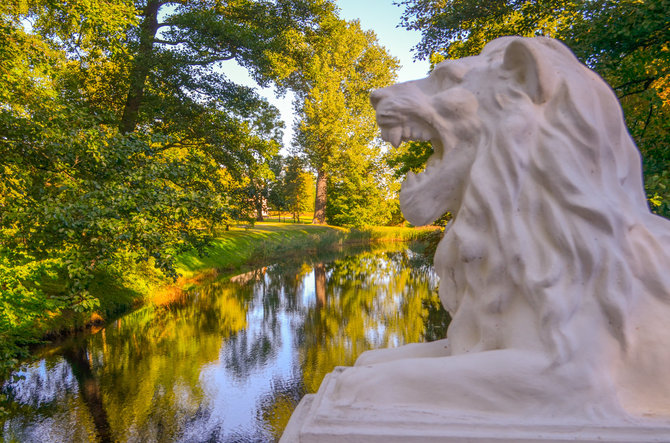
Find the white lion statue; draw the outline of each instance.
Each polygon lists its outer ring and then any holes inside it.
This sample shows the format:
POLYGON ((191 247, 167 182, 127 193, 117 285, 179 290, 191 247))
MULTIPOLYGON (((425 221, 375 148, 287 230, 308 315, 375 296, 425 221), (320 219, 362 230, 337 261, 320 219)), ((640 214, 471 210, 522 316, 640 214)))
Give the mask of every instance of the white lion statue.
POLYGON ((331 396, 337 405, 363 407, 367 404, 424 405, 482 414, 506 414, 592 421, 670 417, 670 222, 650 213, 645 197, 639 153, 626 128, 616 95, 599 76, 581 64, 566 46, 553 39, 509 37, 492 40, 478 56, 441 62, 426 79, 397 84, 374 92, 371 98, 384 139, 396 146, 409 140, 430 141, 435 151, 422 174, 408 174, 400 194, 402 212, 415 226, 430 223, 448 211, 454 215, 435 254, 435 268, 440 277, 440 299, 452 317, 447 340, 364 353, 353 367, 341 372, 331 396))

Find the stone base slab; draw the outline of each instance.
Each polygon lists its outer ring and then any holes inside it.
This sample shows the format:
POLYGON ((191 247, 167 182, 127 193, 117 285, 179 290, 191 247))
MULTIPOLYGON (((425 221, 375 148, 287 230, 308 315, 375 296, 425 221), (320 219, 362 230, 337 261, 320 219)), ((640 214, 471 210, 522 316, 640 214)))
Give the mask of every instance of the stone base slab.
POLYGON ((425 410, 403 406, 379 405, 360 407, 339 407, 332 401, 332 393, 339 375, 346 367, 339 367, 325 377, 318 392, 304 397, 294 412, 279 443, 364 443, 461 442, 483 443, 540 442, 547 443, 584 442, 670 442, 670 420, 653 419, 630 422, 600 424, 562 421, 540 422, 536 419, 523 420, 523 417, 510 417, 458 414, 443 411, 425 410))

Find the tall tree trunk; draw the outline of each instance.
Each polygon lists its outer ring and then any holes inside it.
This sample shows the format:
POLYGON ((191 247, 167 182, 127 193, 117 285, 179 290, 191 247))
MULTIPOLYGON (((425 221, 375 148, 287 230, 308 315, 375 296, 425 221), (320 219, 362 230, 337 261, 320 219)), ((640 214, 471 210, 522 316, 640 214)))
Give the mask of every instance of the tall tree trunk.
POLYGON ((312 223, 315 224, 325 224, 326 220, 325 213, 327 201, 327 173, 321 169, 322 170, 318 170, 316 184, 316 189, 315 204, 314 215, 312 223))
POLYGON ((264 201, 263 196, 259 194, 256 198, 256 221, 258 221, 262 222, 264 219, 263 211, 264 207, 264 201))
POLYGON ((264 192, 264 180, 257 184, 253 179, 251 183, 252 184, 254 191, 253 197, 256 215, 256 221, 262 222, 264 219, 265 199, 264 192))
POLYGON ((90 412, 100 442, 110 442, 114 441, 108 417, 103 403, 99 380, 94 375, 86 353, 86 348, 69 348, 64 351, 63 356, 70 366, 73 374, 78 384, 80 397, 90 412))
POLYGON ((127 98, 119 128, 122 133, 128 133, 134 131, 138 121, 139 111, 143 99, 146 80, 150 72, 154 39, 156 35, 158 27, 158 12, 162 2, 158 0, 149 0, 143 12, 143 19, 140 25, 140 40, 137 54, 134 60, 130 76, 130 85, 127 98))
POLYGON ((317 309, 326 306, 326 271, 324 263, 319 263, 314 266, 315 286, 316 298, 316 302, 317 309))

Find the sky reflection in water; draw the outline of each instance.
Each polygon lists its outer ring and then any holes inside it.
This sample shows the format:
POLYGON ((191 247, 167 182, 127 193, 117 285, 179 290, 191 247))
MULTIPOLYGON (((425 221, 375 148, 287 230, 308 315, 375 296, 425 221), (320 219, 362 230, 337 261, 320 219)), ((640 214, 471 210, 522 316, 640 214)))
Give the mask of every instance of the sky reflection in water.
POLYGON ((42 351, 43 359, 27 364, 16 374, 23 377, 4 384, 3 390, 15 399, 10 416, 1 428, 4 441, 180 441, 187 442, 216 441, 229 442, 274 441, 280 436, 296 404, 305 393, 316 392, 325 374, 338 365, 351 365, 360 353, 368 349, 443 338, 449 318, 439 306, 436 291, 437 279, 431 267, 411 249, 360 252, 327 262, 281 263, 224 281, 205 284, 193 290, 189 297, 177 306, 142 309, 123 317, 96 334, 76 338, 42 351))

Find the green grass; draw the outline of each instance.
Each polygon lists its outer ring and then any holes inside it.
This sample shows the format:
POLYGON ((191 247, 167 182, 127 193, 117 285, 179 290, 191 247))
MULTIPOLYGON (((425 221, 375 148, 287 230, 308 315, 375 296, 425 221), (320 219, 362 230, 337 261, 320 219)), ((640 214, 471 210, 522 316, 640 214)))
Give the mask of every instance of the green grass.
POLYGON ((234 269, 239 268, 251 261, 256 262, 266 256, 268 250, 292 246, 297 247, 317 242, 322 238, 331 237, 340 229, 327 227, 297 224, 259 223, 251 228, 233 228, 229 231, 222 231, 219 235, 205 251, 206 255, 201 257, 194 251, 180 256, 177 260, 177 272, 188 279, 199 272, 211 269, 234 269))
POLYGON ((363 244, 390 241, 409 241, 421 238, 434 230, 433 228, 375 227, 356 229, 349 229, 337 227, 303 224, 269 223, 257 223, 252 229, 236 228, 222 232, 206 251, 206 256, 200 257, 194 252, 180 256, 177 261, 178 272, 185 278, 191 278, 202 272, 210 270, 238 270, 250 265, 257 265, 269 260, 281 258, 289 254, 315 252, 347 244, 363 244))

